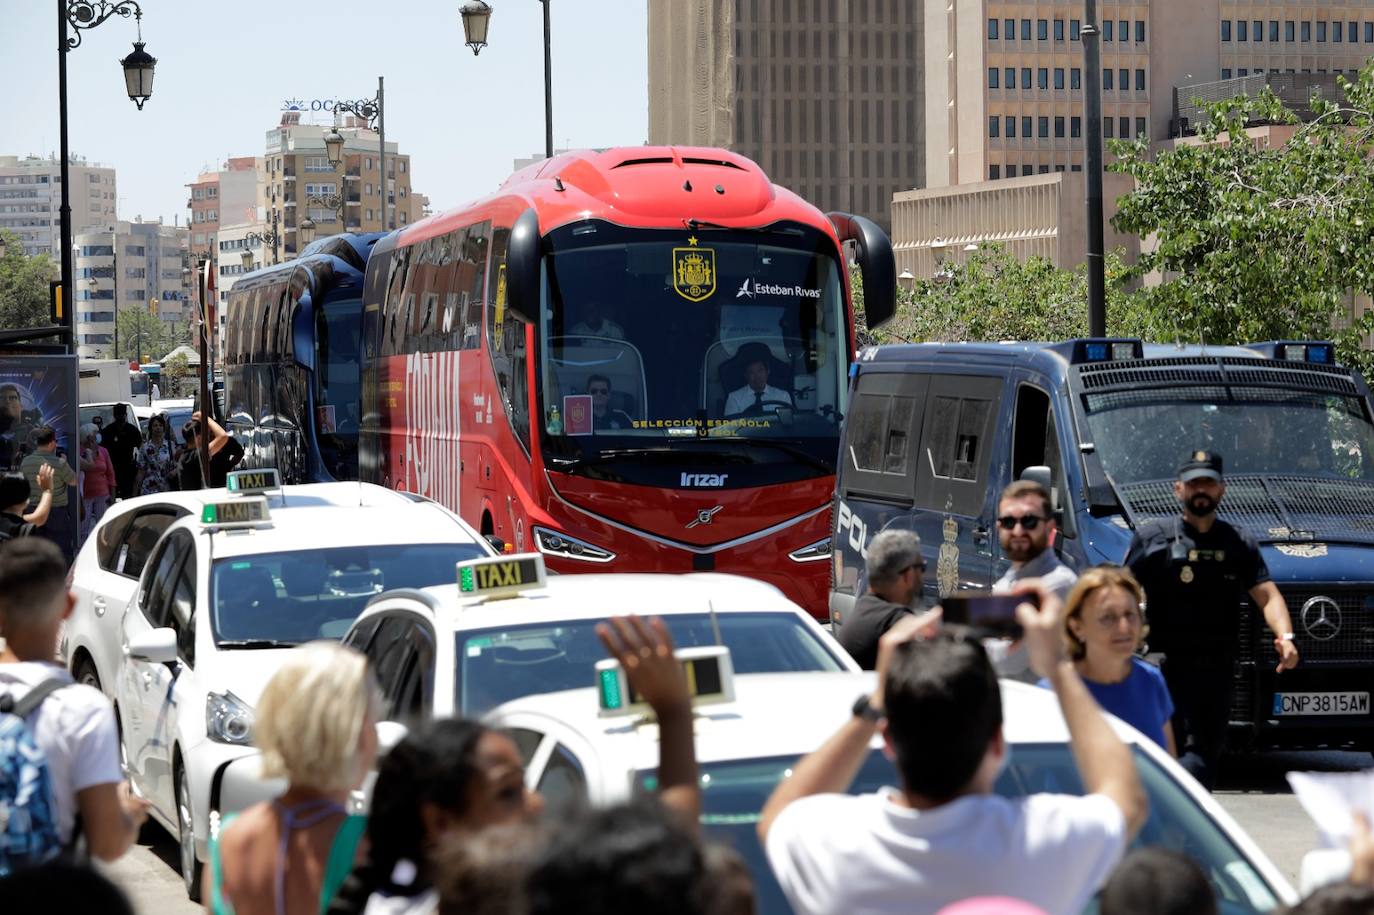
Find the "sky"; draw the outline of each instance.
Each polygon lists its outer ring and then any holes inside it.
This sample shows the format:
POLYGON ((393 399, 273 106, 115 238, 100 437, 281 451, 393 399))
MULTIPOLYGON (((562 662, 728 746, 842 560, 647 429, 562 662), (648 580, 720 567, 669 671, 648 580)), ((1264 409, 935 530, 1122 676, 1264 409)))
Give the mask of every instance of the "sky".
MULTIPOLYGON (((187 221, 187 185, 205 168, 219 168, 229 156, 262 156, 266 131, 276 125, 287 99, 371 98, 379 75, 385 77, 386 137, 411 157, 414 190, 428 196, 436 213, 493 191, 512 171, 513 159, 541 154, 545 145, 541 0, 494 0, 488 44, 476 58, 465 45, 459 13, 463 0, 335 0, 309 4, 294 0, 237 0, 229 4, 194 0, 141 0, 145 49, 158 60, 152 97, 140 112, 128 98, 118 61, 132 50, 136 22, 115 17, 82 34, 82 45, 68 54, 69 148, 73 154, 117 169, 118 217, 187 221)), ((645 0, 550 0, 555 148, 639 145, 647 140, 647 13, 645 0)), ((0 121, 0 155, 47 155, 59 149, 57 17, 55 0, 0 0, 0 85, 7 86, 0 121)))

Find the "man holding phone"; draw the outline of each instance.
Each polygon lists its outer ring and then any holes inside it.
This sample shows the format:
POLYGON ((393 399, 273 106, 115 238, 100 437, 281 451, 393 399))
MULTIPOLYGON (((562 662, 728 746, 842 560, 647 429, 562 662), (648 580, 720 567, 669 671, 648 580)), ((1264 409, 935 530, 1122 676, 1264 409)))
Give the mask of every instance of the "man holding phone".
POLYGON ((1213 786, 1216 766, 1225 742, 1236 637, 1241 603, 1247 596, 1260 610, 1273 633, 1279 673, 1299 663, 1290 616, 1284 599, 1273 582, 1254 537, 1215 517, 1226 488, 1222 478, 1222 455, 1198 449, 1181 466, 1173 489, 1182 509, 1181 517, 1143 523, 1136 531, 1125 563, 1145 590, 1148 603, 1151 649, 1165 654, 1161 667, 1175 707, 1173 726, 1182 765, 1209 791, 1213 786))
POLYGON ((865 569, 868 585, 866 592, 856 601, 853 609, 841 619, 837 617, 835 632, 837 640, 864 670, 873 670, 876 664, 880 637, 898 621, 912 614, 922 593, 924 564, 919 537, 913 531, 890 529, 876 535, 867 548, 865 569))
POLYGON ((876 689, 856 701, 852 716, 823 746, 800 761, 764 805, 757 830, 779 883, 796 913, 931 912, 974 895, 1010 896, 1054 912, 1080 912, 1112 870, 1148 815, 1148 803, 1130 750, 1112 730, 1066 654, 1060 619, 1062 604, 1053 592, 1028 581, 1021 589, 1037 591, 1041 610, 1023 602, 1016 610, 1034 669, 1048 679, 1061 705, 1084 795, 1038 794, 1014 798, 998 796, 993 789, 1008 756, 999 683, 978 640, 939 633, 940 611, 902 618, 883 635, 878 653, 876 689), (845 793, 880 733, 895 763, 900 785, 872 794, 851 797, 845 793))

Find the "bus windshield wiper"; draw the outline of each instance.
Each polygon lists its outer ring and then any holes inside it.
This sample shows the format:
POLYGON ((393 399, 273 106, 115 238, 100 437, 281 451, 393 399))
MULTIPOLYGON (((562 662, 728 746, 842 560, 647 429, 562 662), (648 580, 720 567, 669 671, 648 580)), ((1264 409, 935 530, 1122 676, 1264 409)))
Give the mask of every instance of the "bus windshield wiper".
POLYGON ((251 649, 274 648, 287 648, 298 647, 301 643, 297 641, 262 638, 260 639, 241 639, 221 640, 216 643, 216 647, 220 649, 251 649))
POLYGON ((814 469, 830 474, 835 473, 835 468, 801 448, 781 441, 759 438, 736 438, 731 443, 746 444, 752 446, 761 446, 773 448, 782 452, 814 469))

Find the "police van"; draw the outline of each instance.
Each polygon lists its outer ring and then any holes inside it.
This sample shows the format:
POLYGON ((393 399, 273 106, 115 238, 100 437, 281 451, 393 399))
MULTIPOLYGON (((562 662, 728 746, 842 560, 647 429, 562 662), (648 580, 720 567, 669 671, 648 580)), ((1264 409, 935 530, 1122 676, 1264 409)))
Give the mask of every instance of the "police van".
POLYGON ((1098 338, 1055 343, 919 344, 867 348, 851 368, 850 406, 845 421, 833 516, 831 613, 837 629, 864 588, 864 550, 875 534, 890 527, 915 530, 925 551, 927 596, 934 599, 958 590, 989 587, 1010 564, 1001 553, 994 520, 1000 489, 1019 477, 1041 480, 1053 494, 1061 533, 1055 547, 1066 563, 1080 569, 1124 560, 1134 528, 1145 520, 1173 517, 1179 511, 1172 489, 1178 466, 1194 449, 1216 450, 1226 459, 1226 491, 1218 516, 1258 538, 1270 573, 1287 601, 1301 658, 1298 668, 1276 676, 1272 641, 1260 613, 1246 605, 1238 631, 1231 707, 1232 745, 1339 746, 1374 748, 1370 693, 1374 685, 1374 423, 1369 390, 1361 376, 1336 364, 1332 343, 1291 341, 1224 347, 1145 345, 1139 340, 1098 338))

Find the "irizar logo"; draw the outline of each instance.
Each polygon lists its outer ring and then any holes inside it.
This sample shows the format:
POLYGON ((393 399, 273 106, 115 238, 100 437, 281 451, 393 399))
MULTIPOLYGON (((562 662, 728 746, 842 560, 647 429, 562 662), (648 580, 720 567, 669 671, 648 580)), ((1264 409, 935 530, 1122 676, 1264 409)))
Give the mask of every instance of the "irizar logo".
POLYGON ((684 473, 681 476, 680 487, 719 487, 724 486, 729 474, 684 473))

